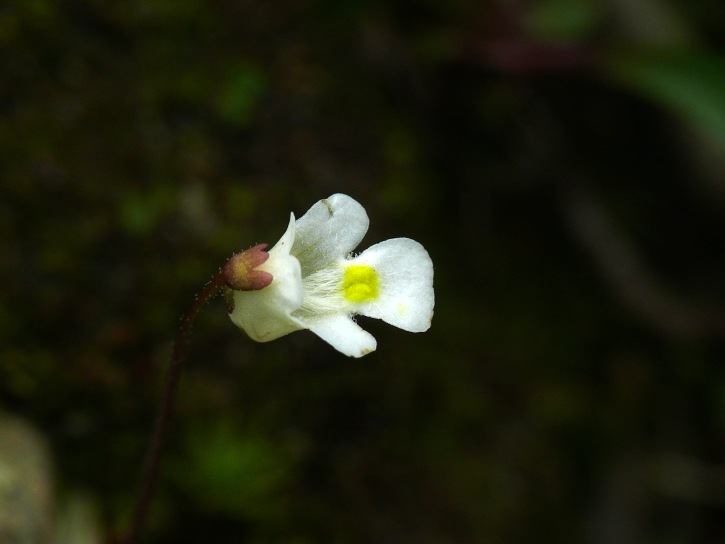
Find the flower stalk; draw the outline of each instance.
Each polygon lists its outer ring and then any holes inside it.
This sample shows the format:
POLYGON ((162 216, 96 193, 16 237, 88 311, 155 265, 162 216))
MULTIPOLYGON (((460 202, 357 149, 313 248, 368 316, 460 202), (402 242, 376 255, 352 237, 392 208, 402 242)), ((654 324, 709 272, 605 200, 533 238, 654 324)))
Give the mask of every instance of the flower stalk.
POLYGON ((175 406, 182 365, 188 346, 194 321, 199 312, 210 300, 220 293, 225 284, 224 274, 220 270, 195 297, 194 301, 181 319, 180 326, 173 344, 172 352, 168 367, 163 397, 150 440, 134 510, 128 532, 122 540, 123 544, 137 544, 145 527, 151 500, 157 482, 160 469, 162 452, 166 441, 175 406))
POLYGON ((269 257, 264 250, 267 244, 260 244, 243 252, 233 255, 221 269, 211 279, 197 295, 187 311, 181 318, 180 326, 174 341, 168 367, 163 396, 152 433, 132 516, 128 531, 122 539, 122 544, 137 544, 144 530, 152 497, 158 480, 163 450, 168 434, 174 411, 182 366, 190 339, 194 321, 201 309, 213 298, 223 291, 234 290, 252 291, 264 288, 272 282, 272 275, 255 269, 269 257))

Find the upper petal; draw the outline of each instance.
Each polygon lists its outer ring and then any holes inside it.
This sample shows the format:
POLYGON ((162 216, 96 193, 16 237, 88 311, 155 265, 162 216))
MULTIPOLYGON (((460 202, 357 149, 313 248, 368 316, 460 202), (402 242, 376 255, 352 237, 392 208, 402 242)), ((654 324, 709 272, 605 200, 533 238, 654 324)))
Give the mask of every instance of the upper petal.
POLYGON ((356 324, 347 314, 338 313, 306 321, 305 326, 339 351, 348 356, 359 358, 375 350, 377 345, 375 338, 356 324))
POLYGON ((306 276, 335 260, 342 259, 355 249, 366 233, 369 225, 369 219, 363 207, 355 199, 343 194, 334 194, 328 198, 319 201, 297 221, 295 239, 292 254, 299 259, 302 269, 302 275, 306 276))
POLYGON ((297 225, 294 214, 290 212, 290 217, 286 231, 275 245, 269 252, 271 256, 273 252, 289 254, 293 246, 296 235, 297 225))
POLYGON ((355 313, 381 319, 395 326, 411 332, 424 332, 430 327, 434 309, 433 265, 429 255, 422 245, 415 241, 407 238, 398 238, 388 240, 372 246, 355 258, 348 261, 348 264, 368 265, 377 272, 379 280, 379 295, 375 300, 358 304, 355 309, 355 313))

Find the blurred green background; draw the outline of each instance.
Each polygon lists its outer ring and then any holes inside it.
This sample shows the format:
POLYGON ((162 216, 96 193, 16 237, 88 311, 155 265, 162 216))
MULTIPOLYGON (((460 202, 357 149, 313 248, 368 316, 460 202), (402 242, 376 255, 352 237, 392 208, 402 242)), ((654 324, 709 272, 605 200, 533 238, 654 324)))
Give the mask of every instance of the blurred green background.
POLYGON ((229 322, 221 299, 200 314, 185 365, 177 414, 146 539, 159 543, 634 543, 725 543, 725 4, 718 0, 363 1, 137 0, 9 0, 0 10, 0 410, 32 422, 52 447, 57 501, 77 491, 91 497, 103 535, 117 534, 128 518, 178 319, 196 293, 232 252, 280 237, 293 210, 299 218, 315 201, 340 191, 366 206, 372 226, 361 247, 402 235, 423 242, 436 264, 436 313, 431 330, 417 336, 362 317, 359 322, 378 338, 378 351, 360 360, 346 359, 308 331, 267 344, 253 344, 229 322))

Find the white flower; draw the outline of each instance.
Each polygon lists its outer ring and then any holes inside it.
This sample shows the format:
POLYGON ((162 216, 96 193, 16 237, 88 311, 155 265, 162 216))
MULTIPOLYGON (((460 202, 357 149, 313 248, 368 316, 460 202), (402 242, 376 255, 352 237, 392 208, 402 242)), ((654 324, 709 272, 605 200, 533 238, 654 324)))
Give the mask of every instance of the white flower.
POLYGON ((233 309, 229 318, 254 340, 262 342, 273 340, 296 330, 309 329, 345 355, 359 357, 376 350, 376 339, 351 319, 356 314, 381 319, 395 326, 411 332, 424 332, 430 327, 434 308, 433 265, 427 252, 418 242, 405 238, 390 239, 372 246, 357 256, 351 254, 368 230, 369 220, 363 207, 348 195, 337 194, 318 202, 297 222, 292 213, 287 230, 279 241, 269 252, 269 259, 255 269, 272 274, 271 284, 259 290, 233 292, 233 309))

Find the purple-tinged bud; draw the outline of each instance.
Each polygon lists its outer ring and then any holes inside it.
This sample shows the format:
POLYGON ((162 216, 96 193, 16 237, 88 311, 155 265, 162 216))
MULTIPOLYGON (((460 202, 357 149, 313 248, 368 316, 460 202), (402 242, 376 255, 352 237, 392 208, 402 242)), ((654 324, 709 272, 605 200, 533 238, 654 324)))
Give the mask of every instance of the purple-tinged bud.
POLYGON ((248 291, 254 291, 263 289, 272 283, 273 277, 269 272, 255 269, 269 259, 269 253, 264 250, 269 244, 259 244, 241 252, 233 255, 227 262, 222 269, 222 273, 224 277, 226 285, 233 290, 248 291))

